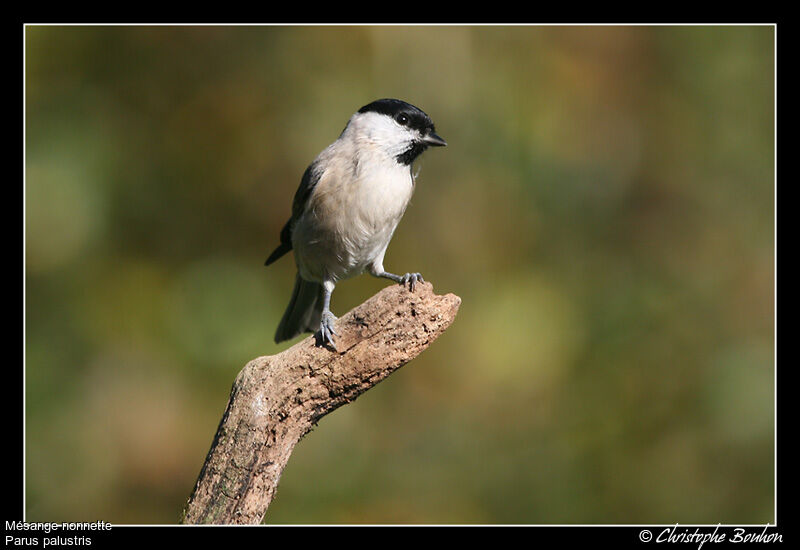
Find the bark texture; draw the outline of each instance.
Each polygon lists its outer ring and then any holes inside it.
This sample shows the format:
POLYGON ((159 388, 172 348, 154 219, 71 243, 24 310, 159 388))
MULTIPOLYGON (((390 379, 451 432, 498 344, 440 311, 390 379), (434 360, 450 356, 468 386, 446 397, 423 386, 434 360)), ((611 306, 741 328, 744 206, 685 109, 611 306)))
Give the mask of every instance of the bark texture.
POLYGON ((431 344, 453 321, 461 302, 460 297, 450 294, 442 296, 434 294, 431 283, 419 283, 413 293, 399 285, 388 286, 338 320, 335 325, 338 352, 316 346, 314 337, 310 336, 281 354, 256 358, 246 365, 235 379, 228 404, 193 492, 184 510, 183 524, 257 524, 261 522, 274 495, 282 472, 297 442, 325 415, 354 399, 415 357, 431 344))

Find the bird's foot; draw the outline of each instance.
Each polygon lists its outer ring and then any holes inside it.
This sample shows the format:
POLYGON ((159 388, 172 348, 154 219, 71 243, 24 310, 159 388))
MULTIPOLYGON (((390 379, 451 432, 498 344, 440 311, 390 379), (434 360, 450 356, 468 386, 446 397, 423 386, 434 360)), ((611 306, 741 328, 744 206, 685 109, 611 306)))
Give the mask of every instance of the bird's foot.
POLYGON ((409 289, 412 293, 414 290, 417 282, 425 283, 425 281, 420 273, 407 273, 401 277, 398 283, 404 286, 408 283, 409 289))
POLYGON ((334 323, 338 318, 329 311, 323 311, 321 318, 320 329, 317 335, 317 345, 322 346, 328 344, 332 347, 334 351, 338 351, 334 340, 333 336, 337 334, 334 329, 334 323))

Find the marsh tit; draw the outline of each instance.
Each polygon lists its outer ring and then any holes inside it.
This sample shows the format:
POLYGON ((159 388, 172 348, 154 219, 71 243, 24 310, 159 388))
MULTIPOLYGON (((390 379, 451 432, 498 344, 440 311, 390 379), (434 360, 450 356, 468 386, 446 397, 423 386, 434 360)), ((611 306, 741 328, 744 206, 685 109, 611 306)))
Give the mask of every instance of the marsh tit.
POLYGON ((330 309, 331 295, 338 281, 366 272, 374 276, 390 279, 413 290, 417 282, 424 282, 420 273, 407 273, 401 276, 385 271, 383 261, 389 242, 411 198, 416 183, 411 164, 430 146, 446 146, 446 141, 436 134, 433 122, 428 115, 415 106, 397 99, 380 99, 362 107, 350 119, 338 139, 321 152, 306 170, 294 198, 291 217, 280 232, 280 244, 264 263, 269 265, 292 249, 298 270, 291 299, 275 333, 276 343, 290 339, 304 332, 318 332, 318 344, 335 346, 334 316, 330 309))

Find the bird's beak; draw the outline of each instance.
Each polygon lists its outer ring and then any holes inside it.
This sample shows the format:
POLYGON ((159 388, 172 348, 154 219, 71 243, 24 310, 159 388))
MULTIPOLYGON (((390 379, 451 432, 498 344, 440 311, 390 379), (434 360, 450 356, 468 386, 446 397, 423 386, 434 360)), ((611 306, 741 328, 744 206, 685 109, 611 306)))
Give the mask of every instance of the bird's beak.
POLYGON ((445 146, 447 145, 446 141, 435 133, 431 132, 423 138, 423 142, 430 146, 445 146))

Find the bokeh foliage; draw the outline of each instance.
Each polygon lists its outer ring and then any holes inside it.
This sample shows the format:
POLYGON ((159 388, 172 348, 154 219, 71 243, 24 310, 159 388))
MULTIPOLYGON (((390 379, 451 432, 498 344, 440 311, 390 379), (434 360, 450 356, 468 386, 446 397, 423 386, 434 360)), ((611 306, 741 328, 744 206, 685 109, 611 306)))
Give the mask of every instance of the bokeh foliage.
MULTIPOLYGON (((386 268, 396 272, 421 271, 439 292, 456 292, 464 303, 451 329, 419 358, 353 403, 328 417, 296 447, 266 520, 270 523, 759 523, 774 521, 774 28, 770 26, 445 26, 28 26, 25 31, 26 201, 26 486, 28 520, 103 520, 118 523, 175 523, 197 477, 236 373, 251 358, 280 351, 271 339, 290 292, 295 271, 290 257, 267 269, 262 265, 289 213, 291 197, 308 162, 339 133, 354 110, 378 97, 404 98, 429 113, 450 146, 423 154, 416 195, 388 250, 386 268)), ((366 276, 339 284, 331 306, 340 315, 386 284, 366 276)))

